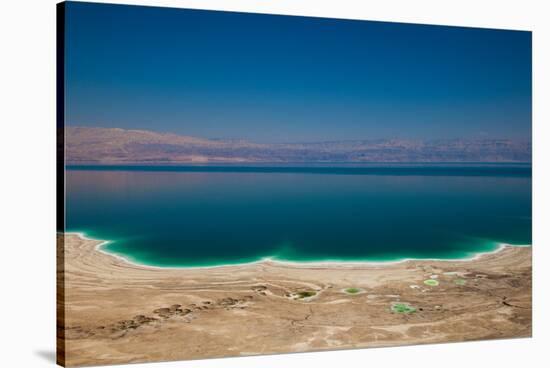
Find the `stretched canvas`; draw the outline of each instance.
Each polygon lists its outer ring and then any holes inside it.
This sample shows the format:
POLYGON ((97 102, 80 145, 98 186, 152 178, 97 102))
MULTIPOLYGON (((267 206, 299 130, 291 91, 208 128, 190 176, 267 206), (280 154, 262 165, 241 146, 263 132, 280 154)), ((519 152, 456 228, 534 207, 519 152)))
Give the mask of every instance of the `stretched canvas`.
POLYGON ((467 341, 531 336, 531 210, 531 32, 521 31, 136 6, 67 2, 58 4, 58 364, 70 366, 97 365, 467 341))

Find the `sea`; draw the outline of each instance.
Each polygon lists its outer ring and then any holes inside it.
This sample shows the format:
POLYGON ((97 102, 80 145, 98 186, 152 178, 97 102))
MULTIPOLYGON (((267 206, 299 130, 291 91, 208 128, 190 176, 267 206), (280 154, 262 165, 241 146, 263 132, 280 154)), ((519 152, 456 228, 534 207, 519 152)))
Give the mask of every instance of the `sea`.
POLYGON ((197 267, 239 264, 265 260, 300 262, 386 262, 407 259, 465 259, 498 249, 502 244, 529 245, 532 240, 532 170, 530 164, 461 163, 399 164, 301 164, 194 165, 177 166, 173 165, 70 165, 66 167, 66 231, 83 233, 88 237, 104 240, 103 250, 139 264, 160 267, 197 267))

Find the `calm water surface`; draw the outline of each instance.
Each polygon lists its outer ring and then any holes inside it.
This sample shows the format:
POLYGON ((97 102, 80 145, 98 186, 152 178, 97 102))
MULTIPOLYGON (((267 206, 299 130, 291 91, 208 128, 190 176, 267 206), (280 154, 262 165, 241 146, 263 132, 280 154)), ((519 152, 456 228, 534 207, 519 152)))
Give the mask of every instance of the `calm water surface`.
POLYGON ((113 240, 104 249, 139 263, 160 266, 202 266, 248 262, 270 257, 281 260, 306 261, 396 260, 406 258, 457 258, 470 256, 476 252, 494 250, 499 243, 531 244, 531 167, 523 165, 371 165, 367 167, 263 167, 204 166, 182 167, 92 167, 76 166, 68 167, 66 177, 67 198, 66 225, 68 231, 81 231, 92 237, 113 240))

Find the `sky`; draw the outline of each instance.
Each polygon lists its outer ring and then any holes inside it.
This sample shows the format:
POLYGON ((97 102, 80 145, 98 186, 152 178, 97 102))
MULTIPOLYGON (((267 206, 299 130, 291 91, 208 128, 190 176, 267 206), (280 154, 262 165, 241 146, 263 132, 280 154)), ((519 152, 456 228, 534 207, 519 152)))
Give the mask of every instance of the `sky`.
POLYGON ((472 139, 483 138, 531 140, 531 32, 269 15, 69 2, 66 7, 65 81, 66 85, 66 125, 142 129, 208 138, 245 139, 257 142, 305 142, 356 139, 472 139))

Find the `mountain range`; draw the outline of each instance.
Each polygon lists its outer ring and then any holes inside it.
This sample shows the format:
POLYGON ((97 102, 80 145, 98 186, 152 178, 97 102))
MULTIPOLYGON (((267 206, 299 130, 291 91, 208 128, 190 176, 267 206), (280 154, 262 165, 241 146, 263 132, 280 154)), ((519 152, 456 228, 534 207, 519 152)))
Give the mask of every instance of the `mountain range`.
POLYGON ((372 162, 531 162, 531 142, 521 141, 506 139, 449 139, 427 140, 385 139, 342 140, 301 143, 256 143, 245 140, 208 139, 174 134, 140 130, 130 130, 115 128, 76 127, 65 127, 65 143, 66 161, 70 164, 116 164, 133 163, 156 164, 201 163, 309 163, 319 162, 351 163, 372 162))

